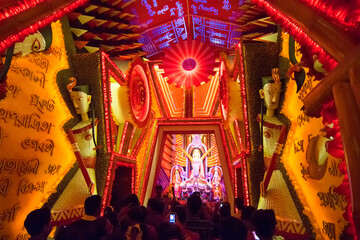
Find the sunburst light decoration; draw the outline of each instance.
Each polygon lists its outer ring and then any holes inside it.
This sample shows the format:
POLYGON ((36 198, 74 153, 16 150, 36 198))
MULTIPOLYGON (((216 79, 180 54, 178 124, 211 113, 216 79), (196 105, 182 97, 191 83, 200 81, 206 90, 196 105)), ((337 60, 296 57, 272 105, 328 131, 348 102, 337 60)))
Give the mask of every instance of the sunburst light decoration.
POLYGON ((210 80, 209 76, 214 74, 214 69, 216 66, 214 49, 199 40, 189 40, 181 41, 175 45, 173 45, 169 48, 164 50, 164 55, 162 58, 163 62, 162 67, 164 70, 163 76, 168 78, 167 82, 170 84, 173 83, 178 87, 184 87, 188 89, 193 86, 197 87, 209 81, 210 80))

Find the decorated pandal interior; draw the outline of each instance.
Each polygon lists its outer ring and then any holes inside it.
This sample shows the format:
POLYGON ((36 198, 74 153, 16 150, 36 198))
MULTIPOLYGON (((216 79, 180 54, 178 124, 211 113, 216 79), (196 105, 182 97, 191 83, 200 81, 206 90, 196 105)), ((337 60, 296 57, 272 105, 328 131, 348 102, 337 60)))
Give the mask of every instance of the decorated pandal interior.
POLYGON ((43 207, 51 209, 52 237, 58 228, 84 216, 84 199, 95 194, 102 196, 102 210, 111 204, 117 212, 128 195, 135 193, 144 206, 155 193, 155 186, 162 185, 164 196, 184 204, 192 193, 199 192, 203 202, 210 204, 229 202, 235 212, 234 199, 241 196, 246 204, 259 209, 273 209, 277 219, 276 233, 287 239, 356 239, 360 234, 360 161, 360 84, 359 5, 358 1, 258 0, 180 0, 176 1, 84 0, 17 0, 0 2, 0 50, 2 54, 0 81, 0 239, 26 239, 30 237, 23 225, 28 212, 43 207))

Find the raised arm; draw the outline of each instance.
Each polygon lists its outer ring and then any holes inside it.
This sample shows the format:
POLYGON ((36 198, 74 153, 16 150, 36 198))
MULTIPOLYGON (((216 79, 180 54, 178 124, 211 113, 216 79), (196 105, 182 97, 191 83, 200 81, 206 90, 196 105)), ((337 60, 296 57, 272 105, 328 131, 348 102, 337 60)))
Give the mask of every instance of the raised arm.
POLYGON ((193 160, 192 156, 185 151, 185 150, 180 147, 180 150, 189 158, 192 163, 193 161, 193 160))
POLYGON ((214 147, 215 146, 211 147, 201 158, 201 161, 207 156, 214 147))

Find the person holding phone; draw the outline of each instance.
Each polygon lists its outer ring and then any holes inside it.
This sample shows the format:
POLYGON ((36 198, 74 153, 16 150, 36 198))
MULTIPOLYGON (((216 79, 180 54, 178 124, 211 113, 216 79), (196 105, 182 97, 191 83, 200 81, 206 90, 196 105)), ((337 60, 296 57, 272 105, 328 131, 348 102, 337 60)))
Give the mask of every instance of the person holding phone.
POLYGON ((198 233, 190 231, 191 230, 186 229, 184 225, 187 218, 187 212, 185 206, 181 205, 179 205, 174 208, 174 212, 170 213, 170 218, 169 222, 172 223, 172 221, 178 226, 181 231, 183 235, 185 240, 200 240, 200 236, 198 233), (172 216, 171 214, 173 214, 173 218, 172 216))
POLYGON ((176 213, 171 212, 169 215, 169 222, 173 224, 177 223, 176 222, 176 213))

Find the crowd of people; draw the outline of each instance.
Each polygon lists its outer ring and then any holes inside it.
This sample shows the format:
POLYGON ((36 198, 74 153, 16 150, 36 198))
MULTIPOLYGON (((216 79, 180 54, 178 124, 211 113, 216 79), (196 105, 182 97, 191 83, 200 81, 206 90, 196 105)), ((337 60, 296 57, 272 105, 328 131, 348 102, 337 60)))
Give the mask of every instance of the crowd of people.
MULTIPOLYGON (((77 220, 66 226, 58 227, 54 235, 55 240, 218 240, 260 240, 283 239, 274 236, 276 224, 274 210, 257 210, 251 206, 244 206, 242 198, 235 199, 235 204, 237 211, 236 215, 231 216, 231 205, 227 202, 211 204, 203 202, 199 193, 195 192, 182 204, 175 199, 171 199, 161 196, 161 191, 157 191, 156 197, 148 199, 147 207, 141 206, 137 197, 134 193, 128 197, 122 207, 117 210, 110 206, 105 208, 103 216, 100 217, 101 205, 101 197, 97 195, 89 196, 84 203, 85 214, 81 219, 77 220)), ((31 212, 25 220, 24 225, 31 237, 30 240, 46 240, 51 231, 50 222, 50 211, 46 209, 38 209, 31 212)))

